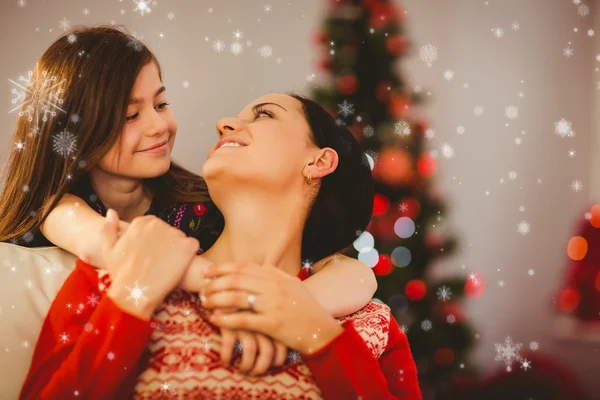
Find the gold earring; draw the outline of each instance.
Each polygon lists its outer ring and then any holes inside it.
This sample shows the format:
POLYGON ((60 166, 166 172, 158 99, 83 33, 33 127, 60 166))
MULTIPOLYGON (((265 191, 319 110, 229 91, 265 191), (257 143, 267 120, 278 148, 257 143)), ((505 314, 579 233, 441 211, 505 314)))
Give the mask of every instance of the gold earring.
POLYGON ((309 170, 308 174, 307 183, 308 184, 310 185, 312 180, 312 173, 309 170))

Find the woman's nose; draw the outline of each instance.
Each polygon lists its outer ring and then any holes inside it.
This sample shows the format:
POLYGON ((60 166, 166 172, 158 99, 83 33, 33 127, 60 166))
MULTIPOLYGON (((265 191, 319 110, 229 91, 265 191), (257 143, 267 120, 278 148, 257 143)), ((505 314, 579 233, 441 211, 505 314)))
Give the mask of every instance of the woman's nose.
POLYGON ((243 129, 244 124, 242 120, 238 118, 229 117, 225 117, 218 120, 216 127, 219 138, 221 138, 225 135, 234 133, 239 131, 243 129))

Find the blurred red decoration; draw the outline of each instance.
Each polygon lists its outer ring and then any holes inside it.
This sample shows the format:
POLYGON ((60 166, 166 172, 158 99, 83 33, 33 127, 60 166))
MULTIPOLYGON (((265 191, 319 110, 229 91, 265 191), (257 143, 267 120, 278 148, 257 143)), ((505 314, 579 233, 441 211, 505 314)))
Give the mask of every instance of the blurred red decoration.
POLYGON ((485 292, 486 282, 485 278, 482 274, 479 273, 475 274, 470 274, 465 283, 464 292, 465 290, 465 295, 472 299, 478 298, 485 292))
POLYGON ((414 220, 420 215, 421 209, 421 205, 416 199, 412 198, 405 198, 399 203, 398 208, 401 217, 408 217, 414 220))
POLYGON ((454 353, 453 349, 449 348, 440 348, 435 351, 434 359, 435 363, 439 365, 444 367, 449 366, 454 362, 454 353))
POLYGON ((567 287, 561 291, 559 296, 558 303, 559 308, 562 312, 569 313, 575 311, 578 307, 580 303, 580 293, 575 288, 567 287))
POLYGON ((455 318, 455 323, 461 323, 465 318, 465 314, 464 309, 461 304, 452 302, 444 302, 442 308, 441 313, 445 321, 449 315, 453 315, 455 318))
POLYGON ((414 301, 422 300, 426 293, 426 287, 425 283, 421 280, 412 280, 407 283, 405 289, 405 293, 408 298, 414 301))
POLYGON ((591 217, 590 222, 592 226, 596 228, 600 228, 600 205, 593 205, 590 211, 591 215, 591 217))
POLYGON ((409 98, 404 95, 400 94, 392 93, 390 97, 389 96, 388 109, 389 113, 396 118, 401 118, 409 112, 411 108, 411 103, 409 98))
POLYGON ((401 16, 401 14, 394 4, 388 3, 383 3, 379 2, 372 5, 371 10, 370 26, 375 29, 383 28, 389 23, 398 20, 401 16))
POLYGON ((379 216, 385 213, 388 209, 390 204, 390 200, 385 196, 380 194, 375 194, 373 204, 373 216, 379 216))
POLYGON ((598 271, 596 275, 595 283, 595 287, 596 291, 600 292, 600 271, 598 271))
POLYGON ((388 255, 381 255, 380 254, 378 263, 373 267, 373 271, 376 275, 380 276, 387 275, 392 272, 393 268, 393 265, 391 259, 388 255))
POLYGON ((316 31, 318 32, 314 32, 312 40, 314 45, 320 45, 325 44, 329 41, 327 33, 323 31, 316 31))
POLYGON ((357 80, 356 76, 352 74, 347 74, 349 75, 344 75, 340 76, 337 80, 337 87, 341 94, 346 95, 351 95, 355 93, 357 89, 357 80))
POLYGON ((424 178, 428 178, 432 177, 435 173, 437 168, 437 164, 435 159, 428 154, 430 153, 421 153, 418 160, 417 167, 418 173, 424 178))
POLYGON ((580 236, 574 236, 569 240, 567 248, 567 252, 569 257, 573 260, 582 260, 587 253, 588 249, 588 245, 587 241, 584 237, 580 236))
POLYGON ((412 156, 406 151, 396 147, 389 147, 382 150, 378 157, 378 161, 373 170, 373 176, 388 185, 400 185, 405 184, 411 181, 413 177, 412 162, 412 156))
POLYGON ((328 72, 332 71, 333 61, 329 56, 328 56, 321 58, 318 63, 318 66, 319 70, 323 71, 328 72))
POLYGON ((390 37, 386 40, 386 47, 387 51, 391 54, 397 55, 404 54, 406 50, 408 42, 404 36, 399 35, 395 35, 390 37))
POLYGON ((376 98, 377 98, 379 102, 383 103, 387 103, 389 98, 391 95, 391 84, 385 81, 378 84, 375 91, 376 98))

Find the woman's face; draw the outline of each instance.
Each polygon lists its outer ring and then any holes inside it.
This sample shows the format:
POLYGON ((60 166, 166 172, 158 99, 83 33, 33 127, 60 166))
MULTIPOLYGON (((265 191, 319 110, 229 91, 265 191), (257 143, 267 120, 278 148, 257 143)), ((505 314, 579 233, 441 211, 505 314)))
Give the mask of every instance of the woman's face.
POLYGON ((319 150, 310 140, 308 124, 301 109, 301 103, 293 97, 279 94, 270 94, 259 98, 249 104, 235 117, 221 118, 217 124, 217 132, 220 140, 210 151, 203 167, 203 174, 207 182, 216 177, 220 179, 227 178, 235 182, 265 185, 270 188, 285 189, 304 180, 303 169, 312 152, 319 150), (223 144, 227 141, 233 141, 238 144, 223 144))
POLYGON ((140 179, 157 177, 166 173, 170 165, 170 157, 176 136, 177 122, 175 117, 167 103, 166 96, 166 91, 160 79, 158 69, 153 61, 142 68, 134 84, 126 113, 127 119, 120 138, 99 163, 98 167, 107 172, 117 175, 140 179))

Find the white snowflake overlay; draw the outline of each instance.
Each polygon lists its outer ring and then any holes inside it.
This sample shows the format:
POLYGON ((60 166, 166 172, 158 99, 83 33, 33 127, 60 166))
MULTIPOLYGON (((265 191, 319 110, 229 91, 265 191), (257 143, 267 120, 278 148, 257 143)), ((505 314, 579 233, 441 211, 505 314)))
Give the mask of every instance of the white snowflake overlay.
POLYGON ((522 368, 526 370, 531 367, 531 363, 522 357, 519 353, 519 351, 522 347, 522 343, 513 343, 512 338, 509 336, 505 339, 504 344, 495 344, 496 356, 495 361, 505 361, 506 369, 509 373, 512 369, 512 364, 515 362, 522 362, 522 368))
POLYGON ((19 104, 15 108, 9 111, 9 113, 21 108, 19 115, 21 117, 25 115, 30 123, 35 119, 39 124, 38 120, 41 115, 43 121, 47 121, 48 115, 55 116, 58 110, 64 112, 66 111, 61 108, 63 101, 62 96, 64 92, 61 86, 64 80, 57 83, 57 78, 54 76, 49 77, 46 71, 41 72, 41 77, 37 72, 34 78, 34 71, 29 71, 27 78, 20 76, 18 80, 21 84, 9 79, 17 88, 14 88, 10 91, 17 96, 11 100, 12 104, 19 104))

